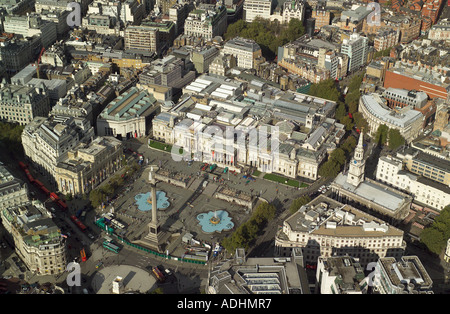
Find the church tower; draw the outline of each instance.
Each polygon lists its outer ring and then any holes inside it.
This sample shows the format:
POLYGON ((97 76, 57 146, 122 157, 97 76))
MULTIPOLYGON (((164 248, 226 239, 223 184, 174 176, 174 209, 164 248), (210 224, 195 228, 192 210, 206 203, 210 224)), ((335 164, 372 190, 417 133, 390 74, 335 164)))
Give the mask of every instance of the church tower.
POLYGON ((364 157, 363 136, 363 132, 362 130, 359 139, 357 147, 356 145, 354 156, 350 163, 348 172, 347 177, 347 182, 351 184, 356 187, 362 182, 364 181, 365 162, 364 157))

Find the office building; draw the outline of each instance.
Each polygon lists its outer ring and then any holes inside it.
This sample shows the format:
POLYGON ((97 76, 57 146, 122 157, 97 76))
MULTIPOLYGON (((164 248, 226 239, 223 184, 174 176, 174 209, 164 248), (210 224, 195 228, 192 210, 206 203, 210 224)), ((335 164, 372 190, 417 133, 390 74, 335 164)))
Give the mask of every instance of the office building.
POLYGON ((53 221, 50 214, 40 201, 34 201, 31 203, 10 207, 3 207, 0 212, 0 216, 4 227, 11 235, 14 241, 15 252, 21 259, 29 270, 33 273, 39 276, 44 275, 58 275, 62 274, 66 271, 67 259, 68 257, 64 238, 62 237, 60 229, 53 221))
POLYGON ((257 17, 265 19, 270 19, 273 9, 273 4, 272 0, 245 0, 244 2, 243 15, 243 19, 247 22, 251 22, 257 17))
POLYGON ((390 109, 381 95, 374 93, 363 95, 360 98, 358 111, 361 112, 368 123, 369 129, 367 130, 370 135, 374 136, 380 125, 385 125, 391 129, 397 129, 405 139, 407 143, 410 143, 419 136, 422 129, 424 118, 423 114, 421 112, 410 107, 405 107, 401 109, 397 110, 390 109))
POLYGON ((238 248, 233 259, 221 261, 209 270, 206 293, 211 294, 227 294, 225 295, 238 294, 310 294, 306 278, 301 251, 299 250, 294 250, 292 255, 286 258, 271 257, 259 258, 249 258, 245 256, 245 249, 238 248))
POLYGON ((55 172, 55 179, 59 191, 64 194, 69 194, 73 196, 86 194, 110 176, 114 174, 122 166, 123 148, 121 141, 112 137, 96 137, 93 141, 88 144, 80 143, 68 152, 67 157, 58 162, 55 172))
POLYGON ((282 227, 275 236, 275 252, 280 256, 289 256, 294 248, 298 248, 302 250, 305 264, 317 264, 319 258, 328 258, 334 256, 351 256, 358 259, 363 267, 381 257, 390 256, 400 258, 403 254, 406 244, 403 238, 403 231, 392 226, 382 220, 368 214, 349 205, 345 205, 326 196, 320 195, 309 203, 303 206, 284 221, 282 227))
MULTIPOLYGON (((403 162, 401 159, 390 156, 383 156, 379 158, 376 173, 376 179, 380 181, 388 184, 396 188, 406 192, 414 197, 414 201, 437 210, 439 211, 446 207, 450 202, 450 187, 444 184, 445 174, 441 174, 437 169, 424 169, 419 172, 422 174, 416 174, 403 169, 403 162)), ((417 173, 419 173, 418 167, 414 167, 417 173)), ((443 162, 448 164, 448 162, 443 160, 443 162)))
POLYGON ((330 25, 331 23, 331 14, 330 10, 327 10, 325 4, 321 3, 321 4, 316 5, 313 9, 311 16, 311 18, 315 19, 315 30, 318 31, 324 26, 330 25))
POLYGON ((201 37, 207 41, 211 40, 217 36, 222 36, 226 32, 227 26, 227 12, 226 7, 218 4, 214 5, 210 4, 201 4, 189 13, 185 21, 184 26, 184 34, 187 36, 191 36, 201 37))
POLYGON ((410 148, 396 154, 398 155, 396 156, 402 160, 407 170, 417 175, 420 175, 437 182, 445 185, 450 187, 450 163, 447 159, 438 157, 424 152, 414 148, 410 148))
POLYGON ((158 54, 160 53, 161 47, 159 36, 159 29, 154 27, 142 25, 130 25, 125 29, 124 38, 124 49, 130 49, 141 50, 158 54))
POLYGON ((84 128, 80 127, 75 118, 66 116, 49 116, 48 118, 38 117, 26 125, 22 133, 22 142, 25 156, 33 162, 35 169, 47 176, 50 182, 55 184, 55 171, 57 164, 65 158, 68 152, 80 142, 89 142, 94 136, 94 129, 86 119, 84 128))
POLYGON ((316 292, 320 294, 364 294, 363 290, 361 286, 361 283, 365 277, 364 270, 359 262, 350 256, 334 256, 330 257, 318 257, 316 276, 316 292))
POLYGON ((39 36, 41 40, 42 46, 46 48, 52 45, 57 39, 57 29, 56 25, 53 21, 45 20, 39 14, 33 13, 22 16, 6 16, 3 24, 4 32, 9 33, 20 35, 24 37, 31 37, 37 35, 39 36))
POLYGON ((341 48, 341 52, 349 57, 348 71, 352 72, 367 64, 367 57, 369 48, 368 43, 368 38, 360 35, 357 33, 352 33, 349 39, 344 39, 341 48))
POLYGON ((400 258, 386 257, 378 260, 375 272, 375 280, 373 280, 375 293, 382 294, 433 294, 432 288, 433 282, 431 278, 418 257, 416 256, 404 256, 400 258))
POLYGON ((100 136, 111 136, 126 139, 146 136, 151 125, 151 120, 160 110, 159 105, 154 97, 144 90, 140 90, 136 87, 132 87, 126 92, 119 96, 107 105, 105 109, 100 114, 97 119, 97 134, 100 136))
POLYGON ((19 179, 15 178, 7 168, 0 162, 0 208, 6 208, 15 206, 23 204, 28 202, 28 188, 26 183, 19 179))
POLYGON ((255 66, 255 60, 262 56, 262 51, 260 47, 256 42, 252 40, 239 37, 236 37, 226 42, 223 49, 222 53, 232 55, 236 58, 237 62, 237 66, 246 69, 253 69, 255 66))
POLYGON ((46 117, 50 110, 50 100, 48 90, 45 85, 41 82, 35 85, 31 84, 27 85, 15 84, 8 84, 3 82, 0 86, 0 118, 4 121, 16 123, 23 125, 30 123, 35 117, 46 117))

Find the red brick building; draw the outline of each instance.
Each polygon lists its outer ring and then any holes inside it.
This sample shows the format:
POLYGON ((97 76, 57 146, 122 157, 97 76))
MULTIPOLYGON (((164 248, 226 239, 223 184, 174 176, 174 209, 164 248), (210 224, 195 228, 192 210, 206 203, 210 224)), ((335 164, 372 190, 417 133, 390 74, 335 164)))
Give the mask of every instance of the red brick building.
POLYGON ((432 99, 437 97, 446 100, 450 98, 449 96, 450 86, 449 84, 441 84, 428 82, 415 78, 404 73, 405 74, 395 73, 398 72, 391 69, 386 71, 384 83, 384 87, 387 88, 391 87, 396 88, 421 91, 425 92, 428 96, 428 97, 432 99))

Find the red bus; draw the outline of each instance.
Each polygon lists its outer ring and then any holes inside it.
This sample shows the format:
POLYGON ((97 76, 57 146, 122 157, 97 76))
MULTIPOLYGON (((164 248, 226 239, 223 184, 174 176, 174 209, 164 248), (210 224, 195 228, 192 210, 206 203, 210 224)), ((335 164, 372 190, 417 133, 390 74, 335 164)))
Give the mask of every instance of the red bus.
POLYGON ((40 188, 44 185, 38 180, 36 178, 34 181, 35 185, 36 185, 40 188))
POLYGON ((85 232, 87 228, 81 221, 79 221, 77 217, 73 215, 69 217, 71 218, 71 219, 77 226, 82 232, 85 232))
POLYGON ((157 279, 162 282, 165 280, 165 276, 164 275, 157 266, 153 266, 155 267, 152 267, 152 270, 157 279))
POLYGON ((84 262, 87 260, 85 250, 83 247, 81 251, 80 250, 81 260, 84 262))
POLYGON ((50 192, 46 187, 42 185, 43 186, 40 186, 41 191, 44 192, 47 196, 51 193, 50 192))
POLYGON ((53 192, 50 193, 50 198, 55 201, 59 201, 60 200, 57 194, 53 192))
POLYGON ((67 209, 67 206, 62 200, 58 200, 57 202, 60 207, 65 210, 67 209))

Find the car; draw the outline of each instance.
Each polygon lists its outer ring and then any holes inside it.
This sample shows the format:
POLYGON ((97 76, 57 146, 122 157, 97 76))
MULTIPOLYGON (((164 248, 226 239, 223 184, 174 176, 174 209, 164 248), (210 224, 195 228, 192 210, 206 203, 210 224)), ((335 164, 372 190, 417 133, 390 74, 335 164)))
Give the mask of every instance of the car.
POLYGON ((56 209, 53 207, 52 207, 49 209, 53 212, 56 212, 56 209))
POLYGON ((90 239, 94 239, 95 237, 91 234, 89 232, 88 236, 90 239))
POLYGON ((165 271, 165 272, 167 275, 168 276, 169 276, 173 273, 169 270, 171 269, 166 268, 165 271))

